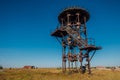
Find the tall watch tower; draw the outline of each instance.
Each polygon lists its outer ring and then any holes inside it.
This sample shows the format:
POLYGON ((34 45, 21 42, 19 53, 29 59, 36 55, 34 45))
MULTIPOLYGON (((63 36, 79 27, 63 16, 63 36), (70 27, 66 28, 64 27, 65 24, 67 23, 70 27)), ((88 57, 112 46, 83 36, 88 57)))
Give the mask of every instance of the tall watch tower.
POLYGON ((72 72, 81 71, 83 74, 86 70, 87 69, 89 74, 91 74, 90 62, 96 51, 97 50, 101 49, 101 47, 99 47, 95 46, 95 42, 94 39, 90 38, 88 38, 87 34, 87 30, 86 23, 89 19, 90 17, 89 13, 85 9, 77 7, 72 7, 70 8, 65 9, 59 14, 58 18, 58 22, 59 20, 60 26, 53 32, 52 32, 51 36, 57 37, 55 38, 61 43, 62 49, 62 71, 64 72, 68 70, 69 71, 74 71, 72 72))

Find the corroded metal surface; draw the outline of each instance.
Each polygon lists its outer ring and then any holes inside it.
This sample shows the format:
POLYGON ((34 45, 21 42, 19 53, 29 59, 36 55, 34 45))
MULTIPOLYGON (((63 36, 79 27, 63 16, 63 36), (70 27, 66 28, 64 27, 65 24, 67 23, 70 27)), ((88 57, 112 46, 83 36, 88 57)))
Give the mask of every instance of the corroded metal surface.
POLYGON ((74 71, 77 72, 81 71, 82 73, 86 72, 86 68, 88 69, 88 73, 91 74, 90 63, 90 62, 96 51, 96 50, 100 50, 101 48, 102 47, 95 46, 95 42, 94 39, 90 38, 88 38, 87 34, 87 30, 86 23, 89 19, 90 17, 89 12, 82 8, 81 8, 76 7, 78 8, 73 7, 75 8, 68 8, 63 11, 59 14, 58 18, 60 25, 60 27, 55 30, 51 35, 52 36, 56 37, 56 38, 60 43, 62 46, 62 69, 64 73, 67 69, 68 67, 68 70, 74 72, 74 71), (92 53, 94 54, 89 54, 92 53), (79 61, 79 65, 78 63, 79 61))

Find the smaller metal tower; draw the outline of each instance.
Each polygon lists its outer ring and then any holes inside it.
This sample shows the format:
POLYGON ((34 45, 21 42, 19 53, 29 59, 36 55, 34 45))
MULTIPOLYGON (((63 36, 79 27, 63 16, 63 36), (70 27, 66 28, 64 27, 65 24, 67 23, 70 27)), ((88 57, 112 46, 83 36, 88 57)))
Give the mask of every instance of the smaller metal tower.
POLYGON ((97 50, 101 49, 101 47, 99 47, 95 46, 95 42, 94 39, 90 38, 88 38, 87 34, 87 30, 86 23, 89 19, 90 15, 89 14, 85 9, 76 7, 71 7, 73 8, 68 8, 64 10, 64 11, 59 14, 58 18, 60 25, 51 35, 55 37, 56 37, 57 40, 61 43, 62 47, 62 68, 63 72, 67 71, 68 70, 73 72, 77 72, 81 71, 83 74, 86 70, 87 69, 89 73, 90 74, 91 74, 90 63, 90 62, 96 51, 97 50))

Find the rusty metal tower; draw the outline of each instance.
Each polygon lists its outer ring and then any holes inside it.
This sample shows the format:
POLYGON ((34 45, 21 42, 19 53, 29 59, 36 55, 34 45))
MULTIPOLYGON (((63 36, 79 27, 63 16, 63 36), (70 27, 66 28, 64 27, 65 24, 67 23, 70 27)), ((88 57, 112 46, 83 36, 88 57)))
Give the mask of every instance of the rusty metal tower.
POLYGON ((90 38, 88 38, 87 33, 86 21, 87 22, 89 20, 90 16, 89 14, 85 9, 77 7, 73 7, 69 8, 63 10, 65 11, 63 11, 59 14, 58 18, 60 25, 51 35, 55 37, 56 37, 57 40, 61 43, 62 47, 62 71, 64 72, 68 70, 69 71, 76 72, 81 71, 83 74, 86 70, 87 69, 89 74, 91 74, 90 62, 96 51, 97 50, 101 49, 101 47, 99 47, 95 46, 95 42, 94 39, 90 38))

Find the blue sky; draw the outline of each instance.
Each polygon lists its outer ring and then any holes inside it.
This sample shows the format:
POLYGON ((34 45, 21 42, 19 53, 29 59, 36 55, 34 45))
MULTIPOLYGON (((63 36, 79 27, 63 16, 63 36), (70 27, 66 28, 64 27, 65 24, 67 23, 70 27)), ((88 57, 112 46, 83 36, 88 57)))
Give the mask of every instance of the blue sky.
POLYGON ((96 45, 104 47, 103 48, 103 49, 99 51, 96 52, 96 54, 92 60, 91 65, 94 66, 99 66, 97 65, 104 66, 120 66, 120 14, 120 1, 118 0, 0 0, 0 64, 4 67, 22 67, 25 65, 33 65, 39 67, 60 67, 61 65, 61 46, 54 37, 51 37, 50 34, 56 27, 59 23, 58 22, 57 17, 62 10, 67 7, 72 6, 79 6, 84 8, 88 10, 90 14, 90 19, 87 23, 87 30, 89 35, 88 36, 96 39, 96 45))

